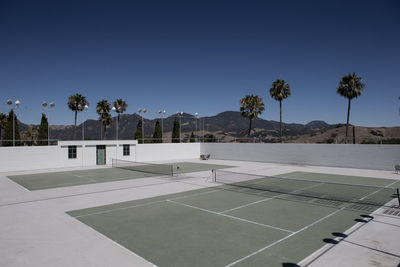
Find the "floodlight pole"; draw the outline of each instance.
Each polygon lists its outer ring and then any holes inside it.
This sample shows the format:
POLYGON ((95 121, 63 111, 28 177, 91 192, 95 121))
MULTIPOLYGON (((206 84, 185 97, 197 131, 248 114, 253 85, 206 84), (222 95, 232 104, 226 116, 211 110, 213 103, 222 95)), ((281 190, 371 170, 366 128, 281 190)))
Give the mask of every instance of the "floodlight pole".
POLYGON ((142 124, 142 144, 144 144, 144 118, 143 117, 147 110, 145 108, 143 109, 142 124))
POLYGON ((50 127, 49 118, 50 110, 55 107, 55 103, 54 102, 50 102, 49 107, 46 101, 45 100, 42 104, 42 106, 46 113, 47 110, 48 129, 48 137, 47 139, 48 143, 48 147, 50 144, 50 127))
POLYGON ((181 132, 181 124, 183 112, 181 111, 182 112, 177 112, 177 114, 180 120, 179 121, 179 143, 183 142, 182 141, 181 132))
POLYGON ((138 114, 139 113, 141 117, 142 123, 142 144, 144 144, 144 122, 143 118, 144 114, 148 111, 144 108, 142 110, 140 107, 138 110, 138 114), (143 111, 143 115, 140 114, 142 113, 143 111))
POLYGON ((118 114, 119 114, 117 110, 118 110, 114 105, 112 108, 112 111, 116 112, 117 117, 116 122, 116 138, 117 142, 119 138, 118 135, 118 128, 119 130, 118 121, 118 114))
MULTIPOLYGON (((7 103, 9 107, 10 107, 13 112, 13 146, 15 146, 15 110, 11 107, 13 103, 11 99, 10 99, 6 101, 8 102, 7 103)), ((19 99, 18 101, 17 99, 14 104, 15 104, 15 109, 17 109, 19 107, 20 103, 19 99)))
POLYGON ((162 130, 161 143, 163 143, 163 136, 164 138, 163 133, 163 120, 166 113, 166 110, 159 110, 158 112, 161 116, 161 126, 162 130))
MULTIPOLYGON (((195 133, 197 137, 198 135, 197 130, 197 126, 198 114, 196 111, 194 115, 195 115, 195 133)), ((196 141, 196 138, 195 139, 196 141)))
POLYGON ((118 159, 118 144, 119 146, 118 138, 119 140, 118 135, 118 110, 114 105, 112 108, 112 111, 116 112, 117 116, 116 123, 116 159, 118 159))
POLYGON ((84 116, 84 112, 88 110, 89 106, 86 104, 83 109, 82 116, 82 141, 86 140, 85 139, 84 124, 85 123, 84 116))

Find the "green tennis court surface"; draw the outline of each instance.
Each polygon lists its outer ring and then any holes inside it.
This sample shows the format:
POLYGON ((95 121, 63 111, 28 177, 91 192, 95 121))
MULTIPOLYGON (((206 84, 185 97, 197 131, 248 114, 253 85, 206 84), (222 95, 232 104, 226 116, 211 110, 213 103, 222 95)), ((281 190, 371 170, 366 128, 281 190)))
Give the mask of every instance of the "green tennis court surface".
MULTIPOLYGON (((104 168, 85 170, 43 173, 22 175, 8 176, 8 178, 21 185, 29 190, 37 190, 80 185, 116 181, 142 178, 149 177, 159 176, 162 174, 151 173, 151 168, 156 167, 151 165, 148 168, 146 164, 147 172, 130 170, 118 168, 104 168)), ((228 168, 233 167, 231 166, 209 164, 186 162, 180 162, 178 163, 173 163, 174 173, 178 175, 181 174, 194 172, 205 171, 213 169, 228 168)))
MULTIPOLYGON (((386 192, 386 186, 397 187, 400 183, 393 180, 322 174, 297 172, 270 178, 253 177, 253 185, 258 187, 250 187, 250 179, 246 179, 246 174, 242 174, 240 181, 215 187, 158 197, 115 204, 68 212, 72 216, 150 262, 160 267, 199 266, 289 266, 297 263, 325 244, 324 240, 336 238, 331 233, 343 233, 353 225, 385 203, 393 199, 392 190, 386 192), (359 184, 359 186, 343 185, 350 182, 359 184), (282 177, 289 178, 283 181, 282 177), (335 197, 344 199, 340 201, 335 197)), ((237 174, 231 173, 233 180, 238 180, 237 174)), ((217 181, 225 176, 217 173, 217 181)), ((223 174, 229 176, 227 172, 223 174)))

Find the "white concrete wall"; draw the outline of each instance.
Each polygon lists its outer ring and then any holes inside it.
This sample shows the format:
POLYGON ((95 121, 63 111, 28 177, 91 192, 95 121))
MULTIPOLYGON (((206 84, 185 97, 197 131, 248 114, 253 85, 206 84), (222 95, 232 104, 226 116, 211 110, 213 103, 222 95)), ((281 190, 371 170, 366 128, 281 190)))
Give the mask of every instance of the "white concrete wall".
POLYGON ((259 144, 237 143, 205 143, 201 145, 201 154, 210 154, 212 159, 224 159, 250 161, 296 164, 326 166, 358 168, 384 170, 394 170, 394 164, 400 164, 400 145, 388 145, 334 144, 259 144))
POLYGON ((164 144, 137 144, 137 156, 136 160, 140 162, 153 161, 173 160, 192 159, 200 157, 200 143, 168 143, 164 144))
MULTIPOLYGON (((60 141, 58 146, 44 146, 0 147, 0 172, 28 170, 68 167, 95 166, 96 164, 96 145, 106 145, 106 164, 111 164, 111 158, 117 158, 117 141, 60 141), (72 145, 77 146, 77 159, 68 159, 68 146, 72 145)), ((118 158, 133 161, 136 159, 136 150, 137 140, 118 141, 118 158), (130 144, 130 156, 123 156, 123 144, 130 144)))
POLYGON ((106 164, 111 165, 111 159, 116 158, 124 160, 145 162, 151 161, 177 160, 199 158, 200 152, 200 143, 166 144, 142 144, 138 145, 136 140, 121 140, 117 142, 115 141, 60 141, 58 146, 42 146, 20 147, 0 147, 0 172, 43 169, 69 167, 96 166, 96 145, 106 145, 106 164), (68 159, 68 146, 72 145, 77 146, 77 159, 68 159), (130 144, 130 156, 123 156, 123 144, 130 144))

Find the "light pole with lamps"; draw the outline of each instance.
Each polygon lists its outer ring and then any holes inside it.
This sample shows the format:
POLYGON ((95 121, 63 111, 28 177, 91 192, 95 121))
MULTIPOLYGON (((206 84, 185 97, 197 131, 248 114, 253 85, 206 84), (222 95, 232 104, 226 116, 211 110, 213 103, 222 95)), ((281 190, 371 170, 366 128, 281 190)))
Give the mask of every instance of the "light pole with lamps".
MULTIPOLYGON (((118 140, 119 139, 118 134, 118 128, 119 130, 118 123, 118 118, 116 121, 116 140, 118 140)), ((118 116, 117 108, 114 106, 112 107, 112 111, 116 112, 117 116, 118 116)))
POLYGON ((183 114, 182 110, 181 112, 178 112, 176 113, 180 119, 179 124, 179 142, 180 144, 182 139, 181 134, 181 121, 183 114))
MULTIPOLYGON (((83 108, 82 117, 82 138, 83 142, 85 140, 84 125, 84 112, 88 110, 89 107, 87 103, 83 108)), ((78 105, 78 109, 79 108, 82 106, 78 105)))
MULTIPOLYGON (((13 108, 11 107, 13 103, 13 102, 10 98, 8 101, 7 99, 7 104, 11 109, 13 112, 13 146, 15 146, 15 112, 13 108)), ((19 99, 18 101, 17 99, 14 104, 15 104, 15 109, 17 109, 19 107, 20 103, 19 99)))
POLYGON ((198 113, 199 112, 195 112, 194 114, 195 118, 195 129, 196 137, 198 137, 197 128, 198 113))
POLYGON ((50 129, 49 116, 50 110, 54 108, 55 107, 55 103, 54 102, 50 102, 49 106, 45 100, 42 104, 42 106, 45 111, 47 110, 48 111, 47 113, 48 127, 47 131, 48 129, 48 147, 50 144, 50 129))
POLYGON ((143 118, 144 114, 148 111, 144 108, 142 110, 140 107, 138 110, 139 115, 140 114, 142 122, 142 144, 144 144, 144 122, 143 118), (143 111, 143 117, 141 114, 143 111))
MULTIPOLYGON (((118 119, 116 119, 116 159, 118 159, 118 144, 119 146, 118 141, 118 119)), ((117 116, 118 116, 117 108, 114 105, 112 108, 112 111, 116 112, 117 116)))
POLYGON ((163 132, 163 120, 166 113, 166 110, 159 110, 158 113, 159 114, 161 115, 161 126, 162 130, 161 143, 163 143, 163 137, 164 139, 163 132))

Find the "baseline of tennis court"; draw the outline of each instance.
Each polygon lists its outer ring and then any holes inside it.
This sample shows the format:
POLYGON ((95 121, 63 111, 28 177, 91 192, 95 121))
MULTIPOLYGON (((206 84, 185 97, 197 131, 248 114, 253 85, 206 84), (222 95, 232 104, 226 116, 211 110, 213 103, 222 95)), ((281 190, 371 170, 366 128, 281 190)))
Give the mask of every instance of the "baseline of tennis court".
MULTIPOLYGON (((128 168, 104 168, 81 170, 43 173, 8 176, 8 178, 29 190, 38 190, 72 186, 117 181, 135 179, 149 177, 161 176, 163 173, 157 173, 156 164, 151 164, 147 165, 143 165, 146 170, 131 170, 128 168), (152 173, 154 168, 155 173, 152 173)), ((234 166, 186 162, 169 163, 173 169, 174 174, 180 174, 211 170, 212 169, 230 168, 234 166)))
POLYGON ((297 263, 325 244, 327 239, 332 238, 332 233, 342 233, 382 205, 393 199, 393 194, 385 189, 399 186, 400 182, 393 180, 333 175, 298 172, 281 175, 274 178, 267 177, 263 179, 258 176, 251 182, 257 187, 249 187, 249 180, 240 181, 236 184, 226 184, 214 187, 147 199, 138 200, 68 212, 73 217, 155 265, 160 267, 175 266, 283 266, 297 263), (339 183, 345 181, 357 182, 358 186, 348 185, 351 190, 344 190, 347 186, 339 183))

